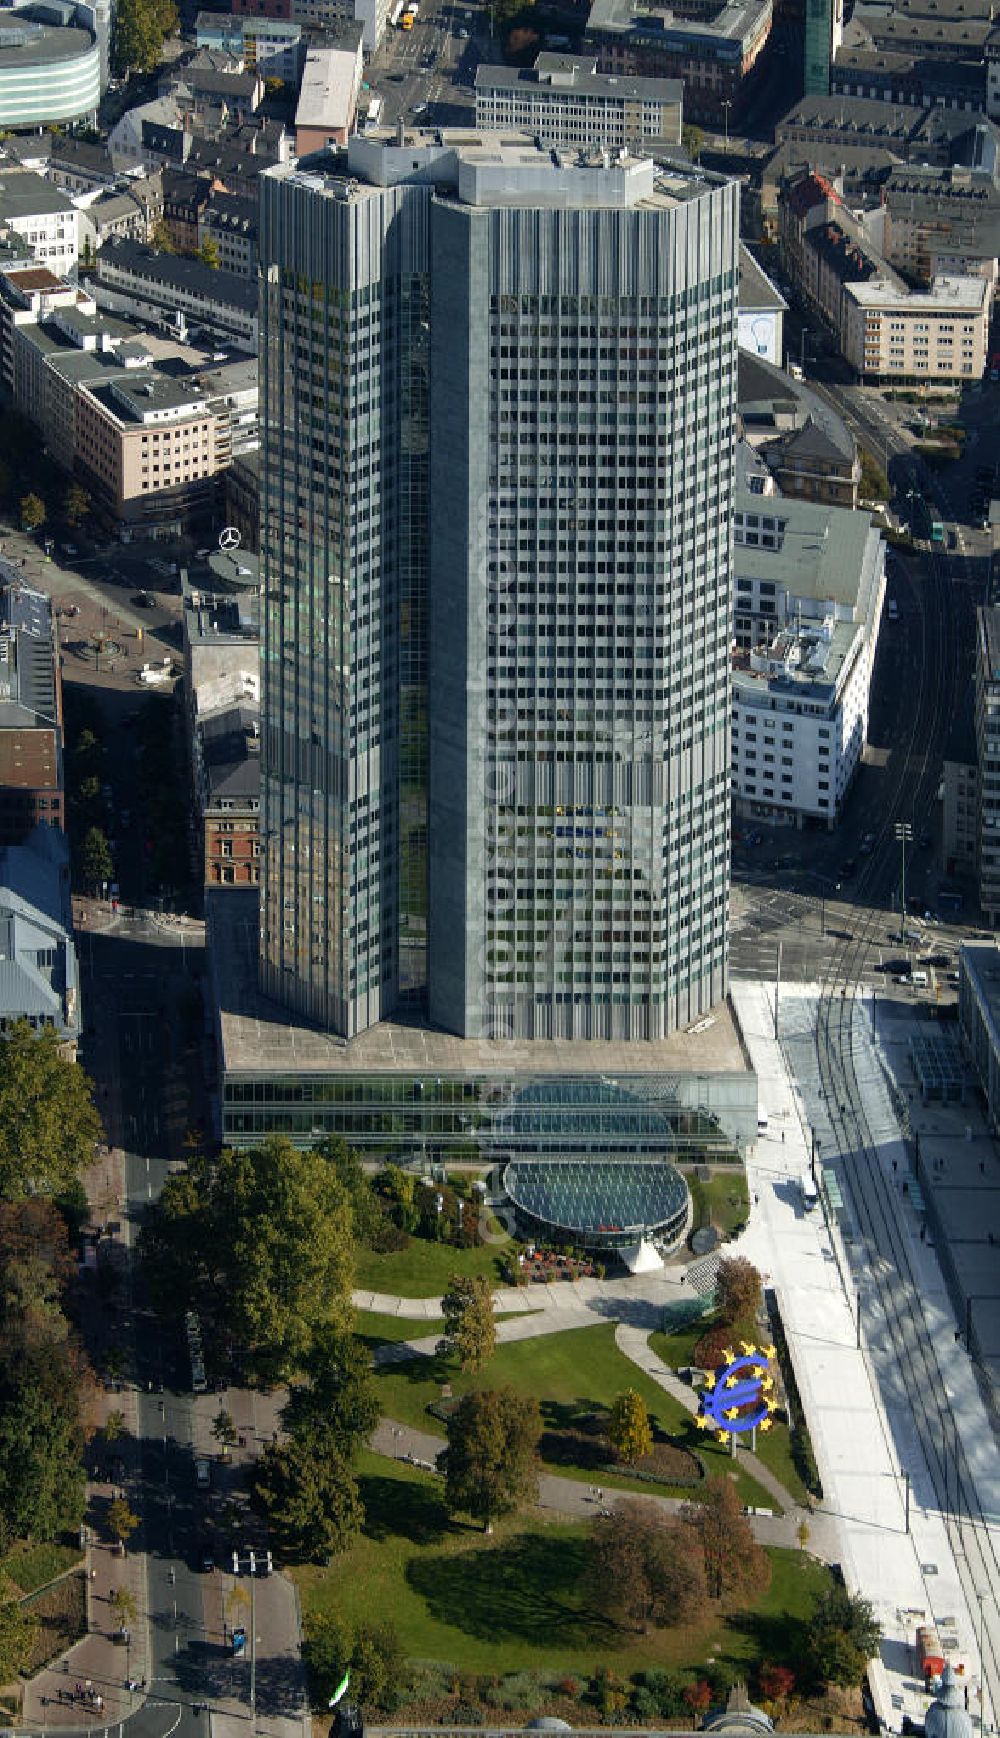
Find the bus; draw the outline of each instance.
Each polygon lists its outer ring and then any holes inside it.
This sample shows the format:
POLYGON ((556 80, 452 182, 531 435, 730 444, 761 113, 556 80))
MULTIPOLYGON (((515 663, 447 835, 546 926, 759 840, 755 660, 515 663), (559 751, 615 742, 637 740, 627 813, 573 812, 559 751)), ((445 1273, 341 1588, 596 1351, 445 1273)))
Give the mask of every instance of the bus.
POLYGON ((945 541, 945 536, 943 522, 932 520, 930 530, 930 540, 933 545, 943 545, 945 541))
POLYGON ((389 21, 391 26, 397 26, 400 24, 406 0, 396 0, 392 8, 389 21))

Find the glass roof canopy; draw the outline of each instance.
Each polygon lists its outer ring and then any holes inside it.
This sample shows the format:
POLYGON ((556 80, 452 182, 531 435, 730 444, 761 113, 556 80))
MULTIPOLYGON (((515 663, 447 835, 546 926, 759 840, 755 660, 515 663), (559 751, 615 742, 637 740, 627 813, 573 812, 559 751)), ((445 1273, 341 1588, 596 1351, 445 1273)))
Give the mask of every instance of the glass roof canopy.
POLYGON ((569 1083, 537 1081, 517 1092, 495 1112, 485 1148, 503 1163, 502 1183, 524 1233, 605 1248, 634 1243, 646 1235, 667 1246, 676 1243, 686 1230, 689 1198, 686 1182, 669 1159, 687 1148, 693 1114, 667 1099, 648 1100, 611 1080, 596 1078, 569 1083))
POLYGON ((503 1172, 503 1186, 516 1212, 541 1232, 608 1247, 635 1242, 644 1236, 654 1236, 660 1241, 673 1242, 683 1231, 687 1219, 688 1187, 678 1170, 662 1159, 612 1159, 580 1158, 541 1159, 537 1158, 511 1159, 503 1172))

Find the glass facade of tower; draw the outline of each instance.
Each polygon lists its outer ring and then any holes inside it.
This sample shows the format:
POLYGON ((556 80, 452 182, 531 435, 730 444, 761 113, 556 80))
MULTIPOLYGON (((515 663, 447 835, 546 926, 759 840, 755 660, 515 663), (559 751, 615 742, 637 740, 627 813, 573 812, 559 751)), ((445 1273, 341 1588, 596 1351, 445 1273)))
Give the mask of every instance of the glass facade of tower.
POLYGON ((456 205, 441 214, 438 246, 450 266, 432 286, 432 425, 443 432, 432 448, 432 486, 463 477, 464 500, 432 526, 431 933, 456 927, 461 910, 467 932, 463 976, 431 970, 431 1012, 447 1029, 491 1038, 656 1039, 700 1016, 725 993, 728 888, 730 540, 736 318, 735 219, 731 187, 676 201, 659 181, 652 197, 624 209, 489 211, 456 205), (442 401, 456 395, 456 353, 482 407, 461 454, 449 434, 442 401), (465 613, 464 645, 450 628, 465 613))
POLYGON ((643 162, 584 160, 495 141, 483 155, 425 134, 412 145, 356 140, 343 176, 274 171, 262 177, 263 649, 261 984, 270 996, 346 1039, 409 1007, 463 1038, 658 1039, 701 1015, 726 992, 732 463, 737 310, 737 188, 684 181, 643 162))
MULTIPOLYGON (((314 198, 303 178, 269 182, 264 191, 264 231, 269 243, 262 289, 263 470, 261 548, 265 590, 263 665, 261 970, 265 988, 301 1015, 347 1037, 365 1029, 393 1008, 426 994, 428 354, 426 270, 386 270, 384 237, 405 198, 373 194, 365 199, 314 198)), ((419 238, 415 238, 410 266, 421 266, 419 238)))

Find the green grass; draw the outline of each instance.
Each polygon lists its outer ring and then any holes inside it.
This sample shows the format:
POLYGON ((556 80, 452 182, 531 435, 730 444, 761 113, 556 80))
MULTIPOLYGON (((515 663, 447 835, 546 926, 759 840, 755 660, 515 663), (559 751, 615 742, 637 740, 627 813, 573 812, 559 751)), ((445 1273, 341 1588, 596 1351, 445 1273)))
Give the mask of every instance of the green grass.
POLYGON ((685 1174, 692 1196, 695 1229, 712 1223, 725 1239, 747 1224, 749 1210, 749 1195, 745 1173, 736 1167, 714 1173, 708 1182, 703 1181, 688 1170, 685 1174))
POLYGON ((16 1545, 0 1559, 0 1582, 10 1579, 23 1595, 31 1594, 83 1560, 79 1546, 56 1543, 43 1543, 32 1545, 22 1543, 16 1545))
MULTIPOLYGON (((373 1344, 402 1342, 442 1334, 444 1330, 444 1320, 438 1316, 430 1318, 408 1318, 376 1312, 357 1310, 355 1314, 355 1333, 361 1338, 373 1344)), ((513 1320, 523 1315, 535 1313, 531 1311, 497 1313, 495 1319, 498 1323, 513 1320)))
POLYGON ((507 1245, 493 1244, 463 1249, 414 1237, 406 1248, 389 1254, 378 1254, 363 1248, 356 1250, 354 1285, 359 1290, 371 1290, 395 1296, 414 1297, 431 1297, 439 1295, 445 1290, 452 1275, 473 1276, 485 1274, 495 1286, 500 1283, 500 1263, 507 1245))
MULTIPOLYGON (((450 1361, 418 1358, 375 1373, 382 1415, 414 1428, 445 1436, 444 1424, 426 1411, 430 1402, 440 1398, 445 1384, 458 1396, 476 1387, 510 1385, 520 1394, 539 1398, 544 1424, 551 1429, 571 1426, 576 1418, 610 1406, 615 1397, 630 1386, 640 1393, 651 1415, 684 1446, 698 1451, 710 1475, 733 1473, 743 1503, 776 1507, 774 1500, 744 1469, 735 1467, 724 1446, 700 1432, 685 1409, 620 1352, 615 1343, 613 1324, 602 1324, 500 1345, 484 1373, 461 1373, 450 1361)), ((651 1487, 620 1474, 601 1481, 617 1487, 650 1491, 651 1487)), ((594 1468, 571 1468, 558 1463, 559 1473, 595 1482, 594 1468)), ((690 1489, 656 1486, 661 1494, 691 1495, 690 1489)))
POLYGON ((790 1433, 787 1424, 776 1421, 772 1430, 766 1433, 757 1432, 756 1453, 761 1462, 777 1477, 783 1486, 800 1506, 811 1506, 814 1500, 804 1483, 795 1464, 792 1454, 790 1433))
POLYGON ((828 1570, 801 1552, 771 1550, 772 1578, 770 1589, 741 1612, 715 1613, 686 1630, 619 1634, 596 1607, 589 1593, 586 1525, 546 1522, 536 1515, 502 1522, 488 1540, 480 1529, 451 1521, 444 1507, 442 1481, 394 1461, 366 1452, 358 1465, 367 1518, 363 1537, 328 1569, 306 1567, 295 1571, 307 1623, 311 1614, 331 1610, 357 1623, 381 1620, 388 1612, 410 1659, 447 1661, 461 1670, 501 1673, 512 1670, 553 1669, 590 1674, 603 1662, 624 1673, 654 1666, 700 1667, 709 1655, 744 1676, 761 1656, 782 1663, 802 1652, 811 1611, 832 1580, 828 1570))
POLYGON ((399 1342, 442 1333, 445 1325, 441 1317, 415 1319, 358 1309, 355 1313, 355 1332, 357 1336, 374 1344, 399 1342))

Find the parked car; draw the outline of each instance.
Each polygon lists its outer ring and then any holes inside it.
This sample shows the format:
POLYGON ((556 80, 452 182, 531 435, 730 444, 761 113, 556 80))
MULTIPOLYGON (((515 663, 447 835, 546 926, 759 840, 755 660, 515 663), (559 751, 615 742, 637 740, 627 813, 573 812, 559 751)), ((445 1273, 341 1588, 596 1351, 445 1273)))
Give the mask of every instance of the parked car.
POLYGON ((204 1458, 196 1458, 195 1463, 195 1478, 197 1489, 210 1489, 211 1481, 211 1470, 209 1461, 204 1458))
POLYGON ((862 855, 867 856, 873 852, 876 841, 876 835, 872 832, 867 832, 862 838, 859 849, 862 855))

